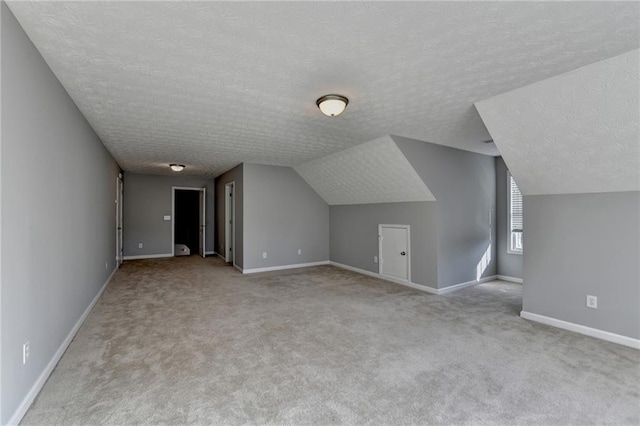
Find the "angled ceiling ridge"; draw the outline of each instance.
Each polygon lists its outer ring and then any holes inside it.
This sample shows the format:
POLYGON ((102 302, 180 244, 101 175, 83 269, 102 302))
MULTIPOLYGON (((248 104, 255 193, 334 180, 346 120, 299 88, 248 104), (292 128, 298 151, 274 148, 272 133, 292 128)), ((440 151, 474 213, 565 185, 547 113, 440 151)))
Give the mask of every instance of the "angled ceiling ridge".
POLYGON ((389 134, 381 137, 311 161, 295 166, 294 170, 330 205, 374 204, 379 203, 402 202, 435 201, 433 194, 400 150, 389 134))

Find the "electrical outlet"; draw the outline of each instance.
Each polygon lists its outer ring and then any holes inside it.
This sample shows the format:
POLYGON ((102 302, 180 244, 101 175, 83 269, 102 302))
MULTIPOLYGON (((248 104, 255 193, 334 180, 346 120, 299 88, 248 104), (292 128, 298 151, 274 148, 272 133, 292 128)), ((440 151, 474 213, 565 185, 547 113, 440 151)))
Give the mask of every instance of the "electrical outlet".
POLYGON ((263 252, 262 255, 263 259, 266 259, 267 257, 267 252, 263 252))
POLYGON ((30 354, 30 341, 27 341, 27 342, 23 344, 23 365, 26 365, 28 358, 29 360, 30 354))
POLYGON ((143 248, 143 243, 139 243, 138 246, 139 249, 143 248))
POLYGON ((105 270, 108 270, 108 262, 105 262, 105 270))
POLYGON ((373 261, 376 265, 378 262, 378 256, 374 256, 373 259, 373 261))
POLYGON ((592 295, 587 295, 586 298, 586 306, 589 308, 597 309, 597 297, 592 295))
POLYGON ((298 255, 301 255, 302 254, 302 250, 300 249, 298 249, 298 255))

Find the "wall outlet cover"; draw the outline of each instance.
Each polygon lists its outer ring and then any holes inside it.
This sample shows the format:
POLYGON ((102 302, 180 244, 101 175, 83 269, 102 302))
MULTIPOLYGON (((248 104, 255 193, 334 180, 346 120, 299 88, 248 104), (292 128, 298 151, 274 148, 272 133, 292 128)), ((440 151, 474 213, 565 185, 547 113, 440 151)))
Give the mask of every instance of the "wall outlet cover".
POLYGON ((592 295, 587 295, 586 300, 586 306, 589 308, 597 309, 597 297, 592 295))
POLYGON ((263 252, 262 255, 263 259, 266 259, 267 257, 267 252, 263 252))

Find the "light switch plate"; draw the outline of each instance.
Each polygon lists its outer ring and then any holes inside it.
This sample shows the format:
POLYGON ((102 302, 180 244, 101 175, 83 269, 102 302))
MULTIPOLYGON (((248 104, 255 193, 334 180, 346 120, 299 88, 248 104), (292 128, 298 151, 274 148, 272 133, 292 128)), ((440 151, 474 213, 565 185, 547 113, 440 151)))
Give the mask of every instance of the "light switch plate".
POLYGON ((171 216, 169 215, 165 215, 164 218, 165 221, 169 221, 171 220, 171 216))

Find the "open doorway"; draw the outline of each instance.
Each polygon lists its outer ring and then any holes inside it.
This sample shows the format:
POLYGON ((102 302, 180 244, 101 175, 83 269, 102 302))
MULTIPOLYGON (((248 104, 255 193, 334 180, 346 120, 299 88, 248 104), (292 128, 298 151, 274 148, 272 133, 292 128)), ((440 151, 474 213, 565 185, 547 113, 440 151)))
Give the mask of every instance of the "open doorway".
POLYGON ((205 205, 206 197, 205 188, 195 188, 173 187, 173 214, 172 229, 173 251, 173 256, 182 256, 196 254, 205 257, 206 212, 205 205))
POLYGON ((225 257, 225 262, 235 264, 235 249, 234 245, 235 239, 235 203, 234 194, 235 182, 233 181, 225 184, 225 257))
POLYGON ((122 264, 123 260, 123 191, 123 184, 122 173, 120 173, 116 179, 116 268, 122 264))

